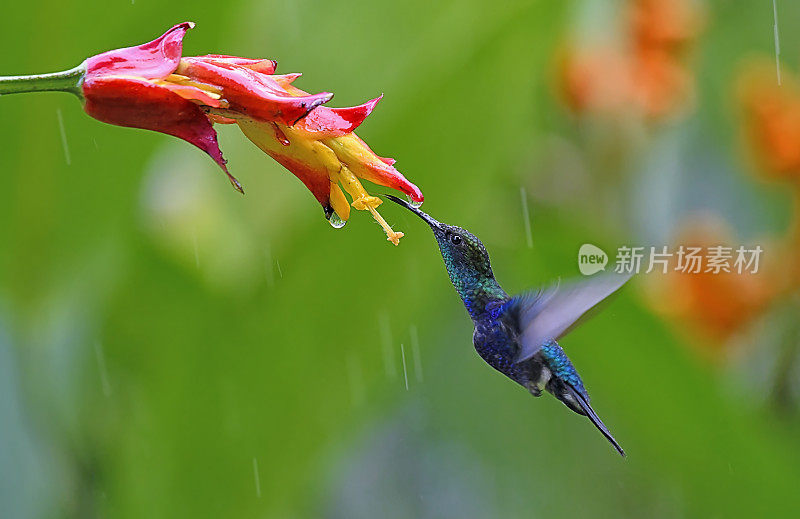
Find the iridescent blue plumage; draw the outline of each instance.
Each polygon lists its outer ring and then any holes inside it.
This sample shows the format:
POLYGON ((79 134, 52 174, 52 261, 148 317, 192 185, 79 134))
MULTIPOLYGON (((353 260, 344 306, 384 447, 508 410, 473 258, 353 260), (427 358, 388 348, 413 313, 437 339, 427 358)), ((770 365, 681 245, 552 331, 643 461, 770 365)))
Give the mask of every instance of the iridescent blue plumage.
POLYGON ((461 228, 440 223, 422 211, 391 195, 385 195, 391 200, 407 208, 428 223, 435 236, 451 281, 474 323, 473 343, 478 354, 491 366, 525 388, 535 396, 540 396, 543 388, 577 413, 587 416, 624 457, 624 452, 589 404, 589 396, 579 375, 561 347, 556 341, 568 331, 585 312, 620 287, 628 279, 612 276, 593 278, 584 282, 556 286, 544 291, 533 292, 511 297, 500 286, 495 279, 485 247, 474 235, 461 228))
POLYGON ((541 355, 550 369, 553 375, 563 380, 569 384, 587 400, 589 399, 582 380, 569 359, 561 347, 557 342, 552 341, 541 348, 541 355))

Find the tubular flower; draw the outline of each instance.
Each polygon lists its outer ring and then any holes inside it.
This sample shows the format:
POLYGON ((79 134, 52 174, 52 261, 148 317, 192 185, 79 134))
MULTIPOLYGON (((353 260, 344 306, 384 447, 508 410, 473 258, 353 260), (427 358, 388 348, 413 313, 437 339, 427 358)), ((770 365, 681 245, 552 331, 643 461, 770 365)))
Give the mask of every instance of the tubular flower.
POLYGON ((370 211, 386 232, 390 241, 397 244, 402 233, 394 232, 375 210, 382 200, 368 194, 358 178, 403 191, 415 202, 423 202, 422 192, 392 167, 394 160, 378 157, 353 132, 370 113, 380 98, 355 107, 334 109, 321 106, 334 96, 330 93, 309 94, 290 85, 300 74, 275 75, 276 61, 266 59, 252 59, 223 55, 182 57, 182 39, 194 23, 186 22, 177 25, 155 40, 138 46, 109 51, 87 59, 82 65, 64 73, 0 79, 0 94, 41 90, 66 90, 77 94, 83 99, 86 112, 98 120, 116 125, 152 130, 179 137, 203 150, 220 166, 236 189, 243 193, 241 185, 229 172, 219 147, 213 124, 238 124, 247 137, 301 180, 322 205, 326 216, 338 228, 349 218, 349 205, 341 187, 353 198, 353 208, 370 211))
MULTIPOLYGON (((353 132, 372 111, 381 98, 377 98, 358 106, 346 108, 316 107, 298 120, 260 117, 252 111, 238 109, 232 104, 228 107, 207 107, 208 115, 219 123, 237 124, 246 136, 260 148, 293 173, 307 186, 324 208, 326 217, 336 226, 344 224, 351 213, 343 188, 353 199, 352 206, 359 210, 369 210, 386 232, 389 240, 397 244, 402 233, 394 232, 375 209, 383 202, 379 198, 369 195, 360 183, 359 178, 404 192, 415 202, 423 202, 423 196, 420 190, 401 175, 393 166, 393 159, 379 157, 353 132)), ((215 63, 207 57, 182 59, 176 73, 195 81, 208 80, 221 84, 242 72, 241 65, 215 63)), ((310 95, 291 84, 300 74, 266 76, 281 95, 297 99, 306 99, 310 95)), ((229 97, 223 92, 224 99, 229 97)))

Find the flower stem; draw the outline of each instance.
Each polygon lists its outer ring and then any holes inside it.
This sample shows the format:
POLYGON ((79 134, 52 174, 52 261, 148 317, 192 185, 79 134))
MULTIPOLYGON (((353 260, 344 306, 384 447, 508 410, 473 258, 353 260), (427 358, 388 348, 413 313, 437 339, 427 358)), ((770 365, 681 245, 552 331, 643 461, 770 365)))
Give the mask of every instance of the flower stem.
POLYGON ((46 91, 59 91, 70 92, 80 97, 81 95, 80 85, 85 73, 85 66, 82 64, 74 68, 65 71, 47 74, 23 76, 0 76, 0 95, 19 93, 46 91))

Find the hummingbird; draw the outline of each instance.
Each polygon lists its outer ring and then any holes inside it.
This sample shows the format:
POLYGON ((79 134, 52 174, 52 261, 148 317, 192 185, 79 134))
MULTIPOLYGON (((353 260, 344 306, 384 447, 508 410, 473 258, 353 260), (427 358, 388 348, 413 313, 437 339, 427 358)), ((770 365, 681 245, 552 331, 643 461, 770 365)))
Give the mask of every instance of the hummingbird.
POLYGON ((590 404, 590 397, 579 374, 557 341, 573 328, 588 311, 622 286, 631 276, 613 273, 596 275, 588 279, 566 283, 558 283, 546 288, 509 296, 495 279, 486 249, 480 240, 465 229, 441 223, 405 200, 386 194, 385 197, 413 212, 429 225, 436 239, 451 281, 463 302, 474 324, 473 344, 480 357, 492 367, 526 389, 535 397, 541 396, 543 388, 576 413, 586 416, 624 458, 625 453, 590 404))

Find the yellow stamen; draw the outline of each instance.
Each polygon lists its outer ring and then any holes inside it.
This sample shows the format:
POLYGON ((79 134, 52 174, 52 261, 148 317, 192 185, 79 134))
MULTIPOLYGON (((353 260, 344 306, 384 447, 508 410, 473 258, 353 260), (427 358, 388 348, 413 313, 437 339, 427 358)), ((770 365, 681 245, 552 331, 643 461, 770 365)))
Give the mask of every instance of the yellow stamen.
POLYGON ((405 235, 401 232, 395 232, 377 211, 376 209, 382 202, 379 198, 369 195, 355 175, 344 165, 338 172, 338 179, 342 184, 344 188, 354 199, 351 205, 358 210, 369 210, 375 220, 381 225, 387 236, 387 240, 392 242, 395 246, 399 245, 399 239, 405 235))
POLYGON ((210 107, 204 107, 207 113, 236 120, 244 133, 266 153, 279 155, 294 155, 302 162, 313 165, 315 169, 323 168, 330 182, 329 202, 340 219, 347 220, 350 215, 350 205, 357 210, 369 211, 385 232, 388 240, 397 246, 403 233, 394 231, 376 209, 383 201, 379 198, 371 195, 365 190, 357 176, 338 157, 332 149, 323 142, 311 138, 298 129, 278 123, 266 123, 254 121, 243 115, 227 110, 210 107), (349 206, 343 190, 354 200, 349 206), (276 136, 275 128, 283 135, 276 136), (281 137, 288 141, 288 145, 282 141, 281 137))
MULTIPOLYGON (((354 200, 353 205, 356 209, 365 210, 367 205, 377 207, 382 202, 378 199, 370 196, 357 178, 346 166, 342 165, 337 172, 339 181, 341 182, 345 190, 351 195, 354 200)), ((325 148, 335 159, 338 164, 338 159, 326 145, 325 148)))
POLYGON ((210 96, 216 99, 220 99, 222 96, 222 89, 217 86, 195 81, 186 76, 178 74, 172 74, 163 80, 164 81, 180 85, 191 86, 202 90, 210 96))
POLYGON ((401 232, 395 232, 377 211, 374 207, 368 205, 368 208, 371 213, 373 217, 381 226, 384 230, 387 236, 387 240, 392 242, 395 246, 399 245, 399 241, 405 234, 401 232))

